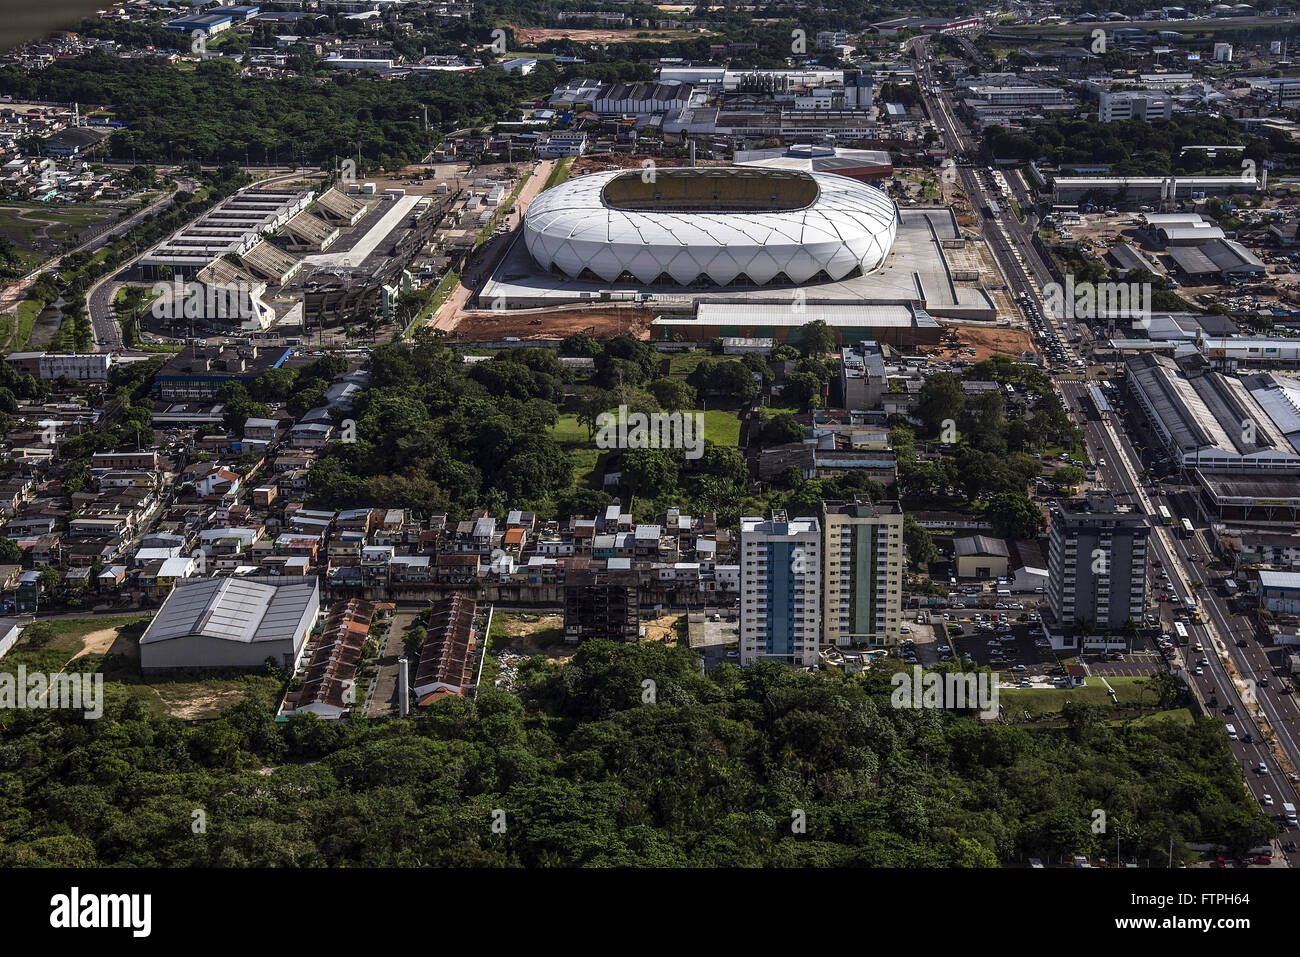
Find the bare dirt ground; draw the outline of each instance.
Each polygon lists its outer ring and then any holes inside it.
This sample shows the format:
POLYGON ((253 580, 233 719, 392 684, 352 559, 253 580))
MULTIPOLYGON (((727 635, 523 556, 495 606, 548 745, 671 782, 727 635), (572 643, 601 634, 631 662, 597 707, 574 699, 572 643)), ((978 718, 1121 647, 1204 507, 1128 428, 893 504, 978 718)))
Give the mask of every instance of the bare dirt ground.
POLYGON ((674 625, 685 616, 678 614, 667 614, 656 619, 644 622, 645 633, 644 640, 649 641, 658 641, 672 643, 677 642, 677 634, 674 630, 674 625))
POLYGON ((570 39, 578 42, 611 43, 640 41, 641 42, 666 42, 694 38, 701 35, 683 30, 611 30, 522 27, 510 25, 516 41, 523 44, 527 44, 556 39, 570 39))
POLYGON ((205 694, 189 694, 184 703, 168 702, 164 696, 164 702, 169 716, 177 719, 188 720, 211 716, 237 703, 245 697, 245 692, 240 689, 231 689, 205 694))
POLYGON ((1027 331, 1020 329, 1000 327, 981 327, 966 325, 945 324, 946 333, 943 346, 939 348, 926 347, 920 350, 933 357, 946 360, 959 359, 978 361, 988 358, 995 353, 1001 353, 1017 359, 1022 351, 1034 351, 1033 343, 1027 331), (968 349, 974 349, 974 354, 969 353, 968 349))
POLYGON ((543 645, 541 638, 563 630, 563 617, 559 615, 528 615, 532 620, 510 619, 505 621, 501 629, 505 634, 494 634, 491 652, 507 648, 523 655, 542 655, 553 661, 564 662, 573 657, 575 650, 574 646, 560 641, 543 645))
MULTIPOLYGON (((103 654, 109 652, 117 640, 120 628, 106 628, 89 633, 83 638, 81 650, 74 657, 89 654, 103 654)), ((116 649, 120 652, 123 649, 116 649)))
POLYGON ((648 338, 653 312, 644 308, 596 309, 581 305, 570 309, 526 310, 504 314, 485 312, 463 313, 459 316, 449 337, 451 341, 497 341, 507 336, 528 339, 562 338, 577 332, 586 332, 594 337, 613 336, 627 331, 640 340, 648 338))

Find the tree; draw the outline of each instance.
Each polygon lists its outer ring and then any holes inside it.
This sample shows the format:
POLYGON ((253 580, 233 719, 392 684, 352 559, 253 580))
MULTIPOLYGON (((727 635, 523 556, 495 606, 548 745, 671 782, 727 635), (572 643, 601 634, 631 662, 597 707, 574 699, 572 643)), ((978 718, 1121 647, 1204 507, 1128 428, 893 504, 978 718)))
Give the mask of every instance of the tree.
POLYGON ((800 326, 798 332, 798 346, 802 354, 806 356, 819 356, 835 351, 836 342, 834 333, 824 320, 816 319, 800 326))
POLYGON ((959 379, 951 373, 940 372, 927 377, 918 395, 917 416, 925 425, 931 435, 939 433, 950 420, 954 425, 965 405, 965 395, 959 379))
POLYGON ((669 377, 664 377, 652 381, 647 387, 648 391, 653 395, 662 409, 673 411, 693 408, 696 403, 696 390, 683 380, 669 377))
POLYGON ((676 488, 679 468, 677 459, 680 453, 664 449, 632 449, 624 452, 621 460, 622 482, 633 494, 649 496, 661 495, 670 496, 676 488))
POLYGON ((0 538, 0 564, 21 564, 22 560, 22 551, 16 542, 8 538, 0 538))
POLYGON ((786 444, 801 441, 804 437, 806 430, 796 419, 793 414, 786 412, 779 412, 770 416, 764 421, 761 431, 761 438, 764 443, 770 445, 786 444))
POLYGON ((903 539, 910 563, 917 568, 923 570, 938 558, 938 551, 929 532, 918 524, 915 518, 911 515, 906 515, 904 521, 903 539))
POLYGON ((782 387, 782 398, 786 401, 805 411, 820 406, 821 398, 822 382, 813 374, 808 372, 794 372, 787 376, 782 387))
POLYGON ((1025 492, 999 492, 989 498, 985 513, 998 537, 1013 539, 1026 539, 1036 537, 1042 530, 1045 524, 1042 514, 1025 492))

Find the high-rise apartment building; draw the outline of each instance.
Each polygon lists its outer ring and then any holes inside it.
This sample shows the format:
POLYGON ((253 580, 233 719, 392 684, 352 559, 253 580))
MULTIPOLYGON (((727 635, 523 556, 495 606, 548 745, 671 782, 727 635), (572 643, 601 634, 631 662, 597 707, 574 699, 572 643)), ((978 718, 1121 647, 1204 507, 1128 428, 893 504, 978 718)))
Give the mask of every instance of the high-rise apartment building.
POLYGON ((742 667, 766 658, 801 667, 817 666, 821 623, 822 532, 817 518, 786 519, 785 512, 777 512, 769 519, 746 517, 741 519, 740 550, 740 658, 742 667))
POLYGON ((1083 649, 1103 649, 1118 642, 1128 619, 1140 624, 1145 613, 1147 548, 1150 529, 1147 517, 1140 512, 1120 511, 1110 493, 1092 490, 1086 498, 1058 502, 1052 520, 1049 554, 1049 615, 1044 623, 1055 649, 1080 649, 1080 635, 1083 649))
POLYGON ((898 639, 902 613, 903 548, 903 513, 897 502, 875 503, 825 503, 822 524, 824 529, 822 610, 823 614, 822 641, 844 647, 881 647, 893 645, 898 639))

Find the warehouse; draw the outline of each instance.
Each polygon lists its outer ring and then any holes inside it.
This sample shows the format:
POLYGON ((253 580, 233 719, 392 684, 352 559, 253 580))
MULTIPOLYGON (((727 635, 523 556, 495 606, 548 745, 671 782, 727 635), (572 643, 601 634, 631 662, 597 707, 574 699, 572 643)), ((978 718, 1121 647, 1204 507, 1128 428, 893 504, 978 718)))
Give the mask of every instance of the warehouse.
MULTIPOLYGON (((1266 270, 1263 263, 1238 242, 1221 238, 1212 238, 1199 245, 1170 245, 1168 253, 1178 270, 1190 280, 1199 282, 1218 283, 1237 277, 1243 278, 1264 275, 1266 270)), ((1181 236, 1182 232, 1171 228, 1171 235, 1181 236)))
POLYGON ((1222 375, 1209 369, 1207 361, 1199 353, 1175 359, 1147 353, 1126 360, 1126 387, 1173 462, 1179 467, 1216 472, 1282 472, 1294 476, 1300 473, 1300 416, 1294 407, 1300 394, 1300 383, 1285 377, 1268 375, 1243 378, 1222 375))
POLYGON ((942 326, 922 309, 903 302, 814 304, 806 303, 797 311, 788 303, 701 303, 694 318, 668 315, 657 317, 652 327, 652 339, 667 339, 679 336, 686 341, 708 341, 719 337, 770 338, 779 343, 796 343, 802 326, 817 319, 826 321, 840 347, 869 340, 909 349, 922 345, 937 345, 942 337, 942 326))
POLYGON ((319 585, 317 577, 295 576, 253 576, 240 578, 209 578, 178 582, 141 638, 139 646, 142 671, 262 668, 269 657, 277 666, 294 669, 317 619, 319 607, 319 585))

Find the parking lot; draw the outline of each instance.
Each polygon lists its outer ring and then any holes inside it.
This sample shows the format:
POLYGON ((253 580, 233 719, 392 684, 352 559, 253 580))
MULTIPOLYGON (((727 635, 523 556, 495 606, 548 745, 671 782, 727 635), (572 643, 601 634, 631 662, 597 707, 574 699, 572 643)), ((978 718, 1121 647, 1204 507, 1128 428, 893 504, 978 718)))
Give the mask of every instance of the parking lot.
POLYGON ((916 612, 908 622, 909 633, 904 633, 900 641, 900 652, 906 664, 932 665, 938 663, 969 660, 977 666, 995 668, 1009 683, 1030 682, 1063 675, 1058 660, 1041 633, 1034 613, 1016 609, 1006 609, 989 612, 961 610, 942 613, 923 610, 916 612), (946 641, 934 637, 935 629, 931 622, 944 622, 948 636, 946 641))
POLYGON ((1146 677, 1164 669, 1159 656, 1146 653, 1125 656, 1122 661, 1088 661, 1087 665, 1090 674, 1103 677, 1146 677))

